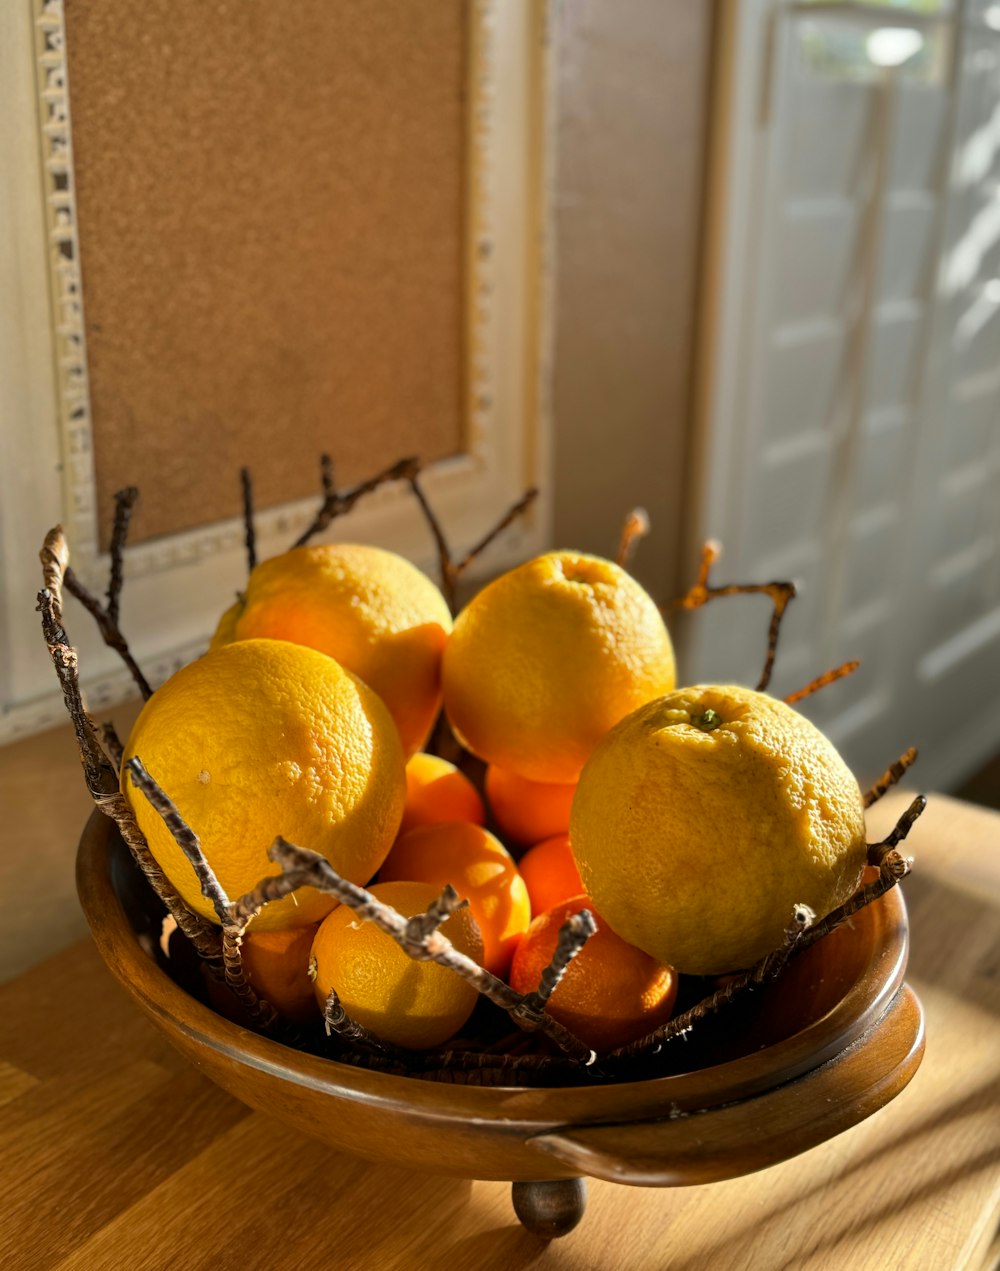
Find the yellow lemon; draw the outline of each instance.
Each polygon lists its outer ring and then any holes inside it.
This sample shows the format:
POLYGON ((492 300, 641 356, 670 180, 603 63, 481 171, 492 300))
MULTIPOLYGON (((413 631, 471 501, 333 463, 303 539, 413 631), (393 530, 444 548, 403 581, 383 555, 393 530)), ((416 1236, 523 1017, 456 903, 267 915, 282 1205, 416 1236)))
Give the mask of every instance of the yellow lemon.
POLYGON ((407 757, 418 751, 428 737, 440 705, 440 661, 453 622, 447 604, 435 584, 411 563, 393 552, 366 545, 334 544, 299 547, 259 564, 251 573, 243 599, 223 614, 211 645, 258 637, 288 640, 327 653, 380 694, 397 725, 407 757))
POLYGON ((574 552, 562 551, 545 554, 501 576, 482 590, 460 614, 445 651, 443 666, 444 703, 450 722, 464 744, 483 759, 535 782, 566 784, 574 782, 592 750, 611 727, 644 702, 669 690, 675 684, 675 663, 671 641, 655 603, 628 573, 610 561, 574 552))
MULTIPOLYGON (((231 900, 251 890, 263 876, 280 873, 266 853, 277 834, 322 854, 345 878, 362 885, 372 877, 393 844, 405 802, 405 765, 398 733, 383 703, 372 690, 326 655, 300 645, 274 640, 249 640, 219 648, 181 669, 153 694, 140 713, 125 747, 126 760, 137 755, 200 839, 206 857, 231 900)), ((161 819, 123 768, 122 789, 158 863, 189 906, 214 921, 214 910, 202 894, 192 868, 161 819)), ((323 917, 335 904, 331 898, 310 888, 267 906, 254 921, 253 931, 306 925, 323 917)))
MULTIPOLYGON (((454 972, 434 962, 413 960, 387 934, 343 904, 328 915, 318 930, 312 946, 315 997, 322 1009, 334 987, 347 1015, 382 1038, 409 1049, 424 1049, 442 1044, 463 1026, 475 1006, 478 993, 454 972)), ((370 893, 408 918, 424 912, 440 893, 440 888, 421 883, 394 882, 374 885, 370 893)), ((455 947, 479 964, 483 947, 478 927, 467 908, 450 916, 439 929, 455 947)))
POLYGON ((614 932, 653 957, 694 975, 716 974, 747 967, 779 945, 797 904, 804 903, 822 917, 850 896, 860 881, 866 857, 862 795, 855 779, 832 744, 815 726, 782 701, 741 686, 697 686, 679 689, 638 709, 607 735, 582 772, 571 815, 570 840, 585 888, 614 932))

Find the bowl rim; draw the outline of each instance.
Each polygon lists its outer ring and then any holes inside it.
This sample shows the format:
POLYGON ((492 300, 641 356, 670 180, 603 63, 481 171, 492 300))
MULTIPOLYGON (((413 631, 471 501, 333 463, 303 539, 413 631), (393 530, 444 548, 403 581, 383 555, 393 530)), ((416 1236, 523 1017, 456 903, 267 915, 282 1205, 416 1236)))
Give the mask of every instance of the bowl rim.
POLYGON ((565 1122, 595 1124, 697 1112, 749 1098, 815 1070, 867 1034, 886 1012, 903 984, 909 943, 905 902, 896 886, 853 919, 876 924, 872 956, 842 998, 825 1014, 791 1036, 745 1056, 693 1071, 629 1082, 566 1086, 480 1086, 439 1082, 379 1072, 300 1051, 230 1022, 181 988, 142 947, 111 881, 112 851, 127 851, 112 820, 95 808, 84 827, 77 854, 76 877, 79 900, 98 949, 109 970, 170 1037, 175 1029, 183 1049, 206 1047, 229 1060, 317 1092, 434 1121, 501 1120, 509 1130, 519 1123, 527 1134, 565 1122))

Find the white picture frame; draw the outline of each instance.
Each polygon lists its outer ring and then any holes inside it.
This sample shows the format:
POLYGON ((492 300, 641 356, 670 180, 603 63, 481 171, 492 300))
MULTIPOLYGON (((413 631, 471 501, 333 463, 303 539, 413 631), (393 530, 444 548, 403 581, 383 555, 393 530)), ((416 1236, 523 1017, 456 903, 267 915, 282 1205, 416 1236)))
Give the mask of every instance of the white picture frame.
MULTIPOLYGON (((66 718, 33 607, 41 579, 37 551, 52 523, 64 524, 76 575, 98 592, 106 585, 110 558, 99 547, 81 284, 87 261, 80 261, 73 196, 71 86, 67 82, 62 0, 19 0, 0 15, 0 74, 8 99, 0 129, 0 221, 10 226, 0 245, 0 419, 0 745, 60 723, 66 718)), ((550 541, 549 300, 552 259, 551 226, 552 82, 548 0, 470 0, 466 235, 465 452, 428 468, 421 482, 457 550, 476 542, 529 485, 540 486, 540 497, 477 564, 480 573, 490 573, 546 547, 550 541)), ((127 549, 121 623, 135 657, 154 686, 205 648, 218 616, 247 576, 242 520, 232 519, 142 543, 127 549)), ((399 483, 381 488, 324 536, 371 542, 401 552, 434 574, 437 554, 409 488, 399 483)), ((83 685, 90 709, 102 711, 136 692, 129 675, 76 602, 67 601, 67 629, 80 652, 83 685)), ((260 511, 256 519, 258 556, 264 558, 288 547, 313 518, 320 497, 260 511)))

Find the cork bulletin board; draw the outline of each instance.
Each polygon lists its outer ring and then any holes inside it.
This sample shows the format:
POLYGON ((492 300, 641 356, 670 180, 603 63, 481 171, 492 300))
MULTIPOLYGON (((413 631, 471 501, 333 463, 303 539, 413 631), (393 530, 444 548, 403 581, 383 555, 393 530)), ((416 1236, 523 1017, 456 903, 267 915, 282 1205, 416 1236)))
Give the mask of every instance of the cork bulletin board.
POLYGON ((407 452, 434 459, 463 450, 464 286, 468 0, 327 0, 314 7, 283 0, 65 0, 65 23, 76 198, 99 522, 106 536, 114 489, 137 483, 143 494, 132 538, 153 538, 239 515, 239 466, 252 467, 259 507, 278 505, 316 492, 318 454, 331 451, 341 483, 357 479, 407 452))

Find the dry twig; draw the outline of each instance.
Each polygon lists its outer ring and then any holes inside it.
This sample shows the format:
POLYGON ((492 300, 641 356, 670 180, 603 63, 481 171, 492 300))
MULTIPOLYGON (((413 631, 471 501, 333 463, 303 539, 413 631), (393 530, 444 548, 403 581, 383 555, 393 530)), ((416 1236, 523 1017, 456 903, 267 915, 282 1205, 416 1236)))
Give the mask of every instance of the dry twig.
POLYGON ((585 909, 568 918, 561 926, 555 950, 549 964, 542 972, 538 989, 526 997, 526 1001, 535 1011, 542 1011, 551 995, 563 977, 570 963, 578 954, 592 935, 597 931, 596 921, 589 910, 585 909))
POLYGON ((807 905, 797 905, 793 912, 792 920, 785 931, 782 946, 767 954, 749 969, 731 978, 722 986, 685 1012, 672 1018, 651 1033, 635 1042, 611 1052, 611 1059, 629 1059, 655 1053, 667 1042, 690 1031, 695 1023, 713 1013, 747 990, 776 977, 784 967, 792 953, 804 946, 804 940, 816 917, 807 905))
POLYGON ((644 508, 636 507, 628 513, 623 524, 616 559, 616 563, 623 568, 628 568, 631 559, 638 542, 649 534, 651 526, 648 514, 644 508))
POLYGON ((128 486, 115 493, 115 511, 110 548, 111 565, 107 595, 106 612, 111 623, 117 626, 119 616, 120 598, 123 581, 123 557, 132 511, 139 496, 138 487, 128 486))
POLYGON ((793 704, 809 696, 828 685, 855 672, 861 665, 860 660, 850 660, 816 677, 800 689, 784 697, 785 704, 793 704))
POLYGON ((773 611, 769 627, 766 659, 760 680, 757 686, 758 691, 764 691, 770 682, 775 658, 781 622, 788 605, 797 594, 795 584, 790 581, 777 581, 761 584, 732 584, 721 586, 710 586, 709 579, 711 567, 721 554, 721 547, 714 539, 704 543, 697 581, 684 596, 673 602, 674 606, 690 611, 698 608, 714 598, 739 594, 766 594, 772 599, 773 611))
POLYGON ((120 773, 124 755, 124 748, 112 722, 106 721, 98 725, 97 732, 98 739, 105 755, 113 767, 116 777, 120 777, 120 773))
POLYGON ((324 1006, 323 1016, 326 1035, 335 1035, 345 1047, 360 1046, 366 1053, 391 1061, 404 1071, 409 1072, 413 1054, 382 1039, 347 1014, 335 989, 331 989, 324 1006))
POLYGON ((917 796, 886 839, 868 846, 868 863, 879 868, 879 878, 862 886, 843 904, 818 921, 807 906, 797 906, 792 923, 786 931, 783 946, 767 955, 751 968, 727 981, 725 985, 681 1015, 675 1017, 646 1037, 628 1046, 612 1052, 612 1058, 631 1058, 658 1051, 664 1043, 689 1030, 695 1023, 748 989, 776 977, 790 957, 810 947, 893 887, 909 872, 910 864, 894 849, 908 834, 926 806, 926 797, 917 796))
POLYGON ((254 914, 243 915, 233 906, 202 850, 197 834, 187 824, 175 805, 146 770, 139 755, 127 761, 126 767, 132 780, 161 817, 195 872, 202 894, 212 906, 220 923, 222 936, 222 953, 225 981, 253 1022, 266 1030, 272 1030, 278 1021, 277 1013, 271 1004, 258 996, 246 978, 242 958, 242 938, 254 914))
POLYGON ((897 783, 902 777, 906 771, 916 761, 918 754, 916 747, 910 747, 886 770, 875 784, 865 793, 863 801, 866 809, 882 798, 889 788, 897 783))
POLYGON ((268 851, 269 858, 280 866, 282 873, 263 877, 252 891, 230 902, 207 860, 194 831, 186 824, 173 803, 135 756, 126 765, 135 783, 159 813, 197 874, 203 895, 211 902, 224 929, 242 932, 265 905, 288 896, 302 886, 311 886, 332 896, 391 936, 408 955, 418 961, 433 961, 452 970, 484 996, 507 1011, 521 1028, 543 1031, 570 1056, 585 1063, 592 1062, 593 1052, 554 1019, 457 949, 438 929, 448 916, 464 904, 449 884, 425 913, 407 918, 377 899, 373 894, 341 877, 323 856, 277 837, 268 851))
MULTIPOLYGON (((407 919, 364 889, 342 878, 321 855, 293 844, 279 836, 268 851, 269 858, 282 868, 281 875, 264 877, 254 890, 231 904, 234 915, 258 913, 265 904, 288 895, 299 887, 308 885, 333 896, 392 937, 409 956, 421 961, 434 961, 451 969, 484 996, 508 1012, 520 1027, 543 1032, 572 1057, 585 1063, 591 1062, 593 1056, 589 1048, 549 1016, 532 1008, 524 997, 462 953, 438 930, 436 916, 429 923, 427 915, 418 915, 416 919, 407 919)), ((455 889, 446 889, 438 903, 438 908, 447 908, 455 889)))
POLYGON ((538 488, 531 487, 504 514, 482 539, 477 543, 459 560, 455 560, 439 520, 428 500, 419 480, 419 474, 415 473, 408 478, 414 494, 432 533, 438 553, 441 578, 441 589, 452 612, 456 610, 457 583, 462 573, 514 520, 528 509, 538 496, 538 488))
POLYGON ((314 519, 294 543, 293 547, 304 546, 316 535, 324 531, 336 518, 349 512, 359 500, 382 485, 395 480, 409 479, 419 473, 419 461, 414 457, 404 458, 370 478, 344 490, 337 490, 334 483, 332 462, 329 455, 324 454, 321 458, 321 480, 323 499, 314 519))
POLYGON ((243 466, 240 471, 243 509, 244 529, 244 538, 247 556, 248 575, 251 574, 257 563, 256 540, 256 534, 254 522, 254 506, 252 477, 249 467, 243 466))
MULTIPOLYGON (((124 841, 155 892, 184 933, 213 969, 221 969, 219 934, 198 915, 188 909, 155 861, 128 805, 120 792, 118 775, 103 752, 97 731, 84 706, 79 683, 77 652, 69 643, 62 621, 62 584, 69 557, 62 529, 57 526, 47 535, 40 554, 46 586, 38 593, 38 609, 41 614, 43 632, 73 726, 89 792, 97 807, 116 823, 124 841)), ((104 729, 104 744, 114 753, 121 747, 113 730, 104 729)))
MULTIPOLYGON (((61 582, 70 593, 79 600, 93 617, 105 643, 119 654, 137 685, 144 700, 152 696, 152 689, 135 660, 118 624, 121 591, 123 579, 123 555, 131 513, 138 496, 137 487, 127 487, 115 493, 115 515, 110 549, 111 561, 106 606, 78 579, 68 563, 68 551, 61 572, 61 582)), ((63 534, 61 527, 57 527, 46 537, 46 545, 43 549, 43 570, 45 566, 44 554, 54 533, 63 534)))

